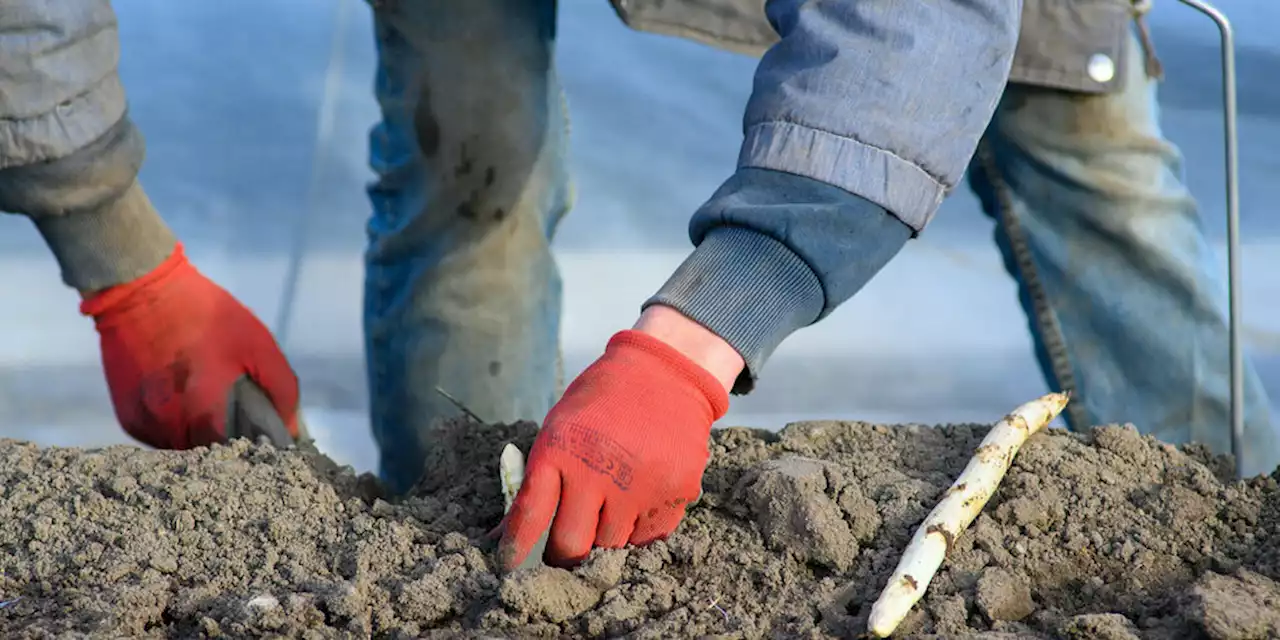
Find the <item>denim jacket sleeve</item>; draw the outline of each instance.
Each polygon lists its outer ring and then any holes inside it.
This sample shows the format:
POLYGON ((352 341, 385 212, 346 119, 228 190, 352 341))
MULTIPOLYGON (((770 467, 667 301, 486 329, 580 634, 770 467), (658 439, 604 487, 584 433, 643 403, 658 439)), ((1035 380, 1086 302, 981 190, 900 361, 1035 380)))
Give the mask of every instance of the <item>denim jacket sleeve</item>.
POLYGON ((175 240, 135 183, 144 153, 143 139, 127 116, 125 94, 117 71, 119 47, 116 19, 109 0, 4 0, 0 13, 0 210, 30 216, 62 266, 64 281, 81 290, 95 290, 136 277, 166 258, 175 240))
POLYGON ((746 114, 738 170, 693 217, 689 231, 697 249, 648 303, 674 306, 736 347, 747 362, 747 372, 734 391, 749 391, 760 366, 788 334, 819 319, 853 295, 896 254, 910 236, 924 228, 963 173, 1007 83, 1018 35, 1020 4, 1012 0, 939 0, 934 2, 793 0, 769 0, 765 10, 780 39, 760 60, 746 114))

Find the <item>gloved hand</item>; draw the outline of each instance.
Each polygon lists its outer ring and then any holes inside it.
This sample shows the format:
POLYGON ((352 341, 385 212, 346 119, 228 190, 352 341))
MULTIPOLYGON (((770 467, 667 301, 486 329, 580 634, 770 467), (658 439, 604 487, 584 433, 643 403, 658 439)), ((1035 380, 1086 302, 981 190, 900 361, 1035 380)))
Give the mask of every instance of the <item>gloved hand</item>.
POLYGON ((686 505, 698 498, 709 454, 710 428, 728 409, 728 393, 714 376, 671 346, 643 332, 628 330, 614 335, 604 354, 574 381, 548 415, 528 457, 523 484, 504 522, 500 553, 502 566, 509 570, 518 567, 551 523, 545 559, 554 566, 581 562, 594 546, 617 548, 629 543, 642 545, 670 535, 684 516, 686 505))
POLYGON ((103 366, 117 418, 132 437, 161 449, 184 449, 225 441, 229 395, 238 378, 248 375, 270 399, 293 437, 297 437, 298 380, 269 331, 257 318, 226 291, 199 273, 185 256, 180 243, 169 258, 151 272, 134 281, 106 289, 83 301, 80 312, 93 318, 99 334, 103 366))

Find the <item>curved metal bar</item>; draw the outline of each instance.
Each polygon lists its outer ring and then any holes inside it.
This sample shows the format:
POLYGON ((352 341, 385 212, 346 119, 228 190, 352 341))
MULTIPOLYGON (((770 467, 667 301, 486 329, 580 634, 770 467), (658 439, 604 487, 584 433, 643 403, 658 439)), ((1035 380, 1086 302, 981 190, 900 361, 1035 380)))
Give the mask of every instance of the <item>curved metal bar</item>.
POLYGON ((1228 19, 1220 10, 1201 0, 1178 0, 1212 19, 1220 33, 1222 57, 1225 149, 1227 214, 1230 386, 1231 446, 1236 465, 1237 476, 1242 475, 1241 461, 1244 430, 1243 356, 1240 343, 1241 325, 1241 298, 1238 177, 1237 158, 1238 154, 1235 52, 1233 29, 1228 19))
POLYGON ((345 37, 348 30, 348 0, 335 0, 334 17, 329 54, 315 134, 309 187, 306 208, 299 212, 296 222, 274 329, 275 336, 282 349, 287 349, 287 340, 296 301, 298 285, 310 233, 311 220, 319 204, 322 185, 323 167, 330 149, 343 73, 344 47, 345 37))

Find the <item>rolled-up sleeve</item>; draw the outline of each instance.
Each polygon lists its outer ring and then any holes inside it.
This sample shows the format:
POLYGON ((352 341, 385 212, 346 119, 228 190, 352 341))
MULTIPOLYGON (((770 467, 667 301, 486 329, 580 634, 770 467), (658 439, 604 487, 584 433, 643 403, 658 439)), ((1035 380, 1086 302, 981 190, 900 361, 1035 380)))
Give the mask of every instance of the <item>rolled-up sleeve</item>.
POLYGON ((120 55, 116 17, 109 0, 0 0, 0 211, 31 217, 60 264, 64 282, 83 291, 97 290, 136 278, 163 262, 177 242, 136 181, 145 153, 145 141, 128 117, 125 93, 117 71, 120 55))
POLYGON ((738 169, 692 217, 689 231, 696 250, 647 304, 672 306, 726 340, 743 355, 747 366, 734 391, 747 393, 764 362, 787 335, 825 316, 861 289, 932 218, 941 202, 963 175, 1007 82, 1018 36, 1021 3, 1016 0, 770 0, 765 8, 781 39, 761 58, 747 110, 738 169))
POLYGON ((1018 0, 772 0, 765 5, 768 16, 781 38, 761 59, 745 118, 745 136, 738 165, 795 173, 845 189, 883 207, 918 232, 924 228, 949 190, 959 181, 1007 81, 1017 41, 1021 4, 1018 0))
POLYGON ((117 72, 119 49, 115 15, 108 0, 4 0, 0 14, 0 169, 57 160, 100 138, 125 115, 125 95, 117 72))

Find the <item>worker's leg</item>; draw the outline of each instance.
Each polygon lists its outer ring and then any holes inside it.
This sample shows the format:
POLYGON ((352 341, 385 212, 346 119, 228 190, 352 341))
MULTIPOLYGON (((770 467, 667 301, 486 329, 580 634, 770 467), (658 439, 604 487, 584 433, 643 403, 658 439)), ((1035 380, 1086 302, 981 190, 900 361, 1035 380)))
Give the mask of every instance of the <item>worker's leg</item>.
POLYGON ((368 189, 374 211, 369 224, 364 319, 374 435, 381 453, 380 472, 393 491, 404 492, 419 478, 428 446, 425 435, 433 420, 460 412, 435 389, 441 388, 486 421, 542 420, 559 392, 560 279, 549 246, 555 227, 569 206, 565 105, 554 71, 555 0, 424 0, 378 3, 375 10, 379 64, 375 88, 384 119, 371 132, 370 162, 378 178, 368 189))
MULTIPOLYGON (((1182 181, 1181 159, 1175 147, 1161 136, 1153 81, 1146 76, 1140 46, 1132 40, 1125 91, 1112 95, 1083 95, 1017 85, 1009 87, 970 170, 971 183, 997 224, 996 237, 1010 272, 1017 278, 1042 367, 1050 385, 1076 394, 1068 418, 1072 427, 1130 421, 1146 432, 1171 443, 1202 442, 1221 454, 1230 452, 1228 330, 1224 281, 1193 201, 1182 181)), ((1245 366, 1246 472, 1272 470, 1280 460, 1280 444, 1270 421, 1268 401, 1253 367, 1245 366)))

